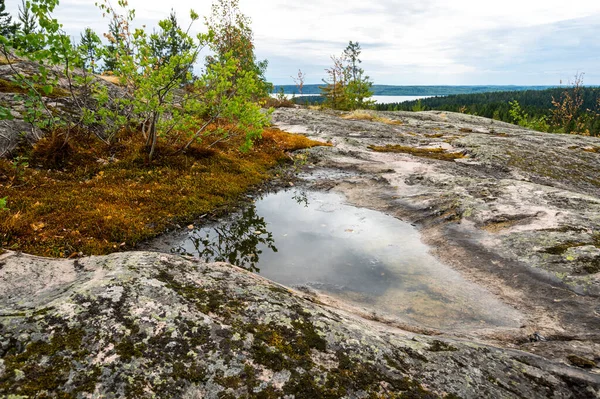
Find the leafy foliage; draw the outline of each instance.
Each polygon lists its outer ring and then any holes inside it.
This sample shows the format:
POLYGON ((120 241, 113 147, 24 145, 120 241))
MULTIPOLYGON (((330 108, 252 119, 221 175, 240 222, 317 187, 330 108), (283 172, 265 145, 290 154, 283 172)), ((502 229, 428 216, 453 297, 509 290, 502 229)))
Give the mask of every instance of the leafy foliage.
MULTIPOLYGON (((191 24, 185 31, 178 25, 174 11, 167 19, 160 21, 158 30, 150 34, 143 28, 132 28, 135 12, 129 8, 125 0, 119 0, 118 5, 124 12, 119 12, 107 1, 98 5, 109 19, 108 45, 100 52, 100 41, 97 35, 89 29, 82 33, 80 45, 74 46, 52 14, 59 0, 32 0, 26 4, 39 28, 35 33, 16 32, 16 41, 2 40, 2 52, 8 60, 13 55, 40 63, 40 75, 24 77, 15 70, 16 82, 24 92, 21 99, 28 111, 26 120, 43 129, 65 131, 63 142, 67 142, 72 128, 89 129, 107 144, 111 144, 117 133, 124 129, 138 129, 146 140, 149 162, 154 158, 158 142, 162 140, 184 152, 194 141, 201 140, 208 126, 218 121, 230 126, 235 122, 235 134, 245 134, 244 148, 249 148, 253 140, 259 136, 268 119, 255 101, 265 95, 264 69, 267 63, 255 63, 249 19, 240 12, 235 1, 219 1, 213 8, 213 15, 206 20, 210 33, 190 36, 190 29, 199 16, 191 10, 191 24), (45 99, 57 86, 60 74, 50 73, 58 67, 69 83, 70 93, 78 112, 58 114, 48 108, 45 99), (122 89, 118 96, 110 92, 108 86, 93 77, 99 55, 103 55, 104 67, 116 76, 122 89), (208 58, 205 68, 200 76, 193 78, 191 72, 201 50, 208 46, 217 54, 208 58), (83 71, 75 71, 75 66, 81 67, 83 71)), ((230 139, 232 130, 218 129, 222 140, 230 139)), ((2 116, 9 117, 9 112, 1 109, 2 116)))
POLYGON ((266 81, 265 74, 268 64, 267 60, 258 61, 254 53, 253 33, 250 27, 252 21, 239 10, 239 0, 217 0, 212 4, 211 15, 204 19, 211 35, 210 48, 215 55, 207 57, 207 64, 226 63, 229 58, 237 60, 236 69, 231 77, 234 84, 246 74, 257 83, 259 90, 256 94, 258 98, 266 98, 272 90, 272 85, 266 81))
POLYGON ((509 102, 511 107, 509 111, 509 115, 511 116, 513 122, 521 126, 535 130, 542 131, 548 131, 549 127, 547 121, 547 117, 543 115, 537 118, 531 117, 522 110, 520 104, 515 100, 509 102))

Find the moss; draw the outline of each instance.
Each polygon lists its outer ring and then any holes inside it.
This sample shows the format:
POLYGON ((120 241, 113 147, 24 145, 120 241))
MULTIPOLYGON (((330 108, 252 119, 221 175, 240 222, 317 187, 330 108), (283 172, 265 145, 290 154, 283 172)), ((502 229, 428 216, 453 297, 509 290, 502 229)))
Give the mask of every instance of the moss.
POLYGON ((143 353, 143 349, 144 347, 143 343, 136 343, 129 337, 124 339, 119 343, 115 346, 115 350, 122 360, 126 362, 130 360, 135 357, 142 357, 143 353))
POLYGON ((97 255, 133 248, 138 244, 180 224, 189 224, 197 217, 236 202, 250 189, 271 177, 270 169, 288 158, 284 152, 324 144, 311 141, 304 136, 288 134, 274 129, 264 131, 262 139, 257 141, 253 149, 246 153, 240 152, 241 140, 221 143, 207 149, 208 144, 194 144, 186 154, 178 154, 163 144, 158 149, 159 157, 151 164, 147 164, 142 135, 125 132, 121 133, 112 146, 106 146, 86 132, 58 132, 39 142, 29 154, 29 167, 24 168, 17 185, 14 182, 14 168, 11 160, 0 159, 0 191, 3 197, 8 197, 7 211, 0 213, 0 247, 43 256, 68 257, 76 254, 97 255), (31 228, 43 224, 43 228, 31 228))
POLYGON ((365 359, 355 359, 341 351, 336 351, 339 366, 325 374, 299 373, 293 369, 291 379, 284 387, 284 393, 299 398, 337 398, 346 396, 350 391, 357 392, 369 392, 371 397, 376 398, 380 397, 395 398, 435 398, 436 396, 426 390, 418 383, 400 374, 393 374, 376 363, 372 363, 365 359), (387 389, 383 389, 383 384, 388 385, 387 389))
POLYGON ((600 147, 587 147, 582 149, 584 150, 582 151, 593 153, 599 153, 600 151, 600 147))
POLYGON ((590 274, 594 274, 600 272, 600 257, 595 257, 597 258, 590 259, 586 261, 584 261, 583 269, 586 273, 590 274))
MULTIPOLYGON (((24 86, 16 82, 0 78, 0 92, 7 93, 26 94, 29 90, 27 86, 24 86)), ((34 89, 44 97, 56 99, 57 98, 63 98, 68 96, 69 94, 67 91, 59 87, 54 87, 51 93, 45 95, 41 85, 35 84, 34 89)))
POLYGON ((159 272, 156 276, 158 280, 166 283, 166 287, 173 290, 184 298, 193 303, 199 311, 206 314, 213 313, 223 316, 228 316, 244 305, 240 301, 228 299, 222 291, 216 290, 207 290, 192 284, 188 285, 179 283, 171 274, 163 270, 159 272))
POLYGON ((299 367, 307 368, 312 367, 311 350, 325 351, 327 347, 327 343, 317 332, 307 316, 303 316, 297 320, 292 321, 292 328, 272 323, 265 325, 261 324, 250 327, 254 335, 254 340, 252 348, 254 359, 259 363, 275 371, 279 371, 299 367))
POLYGON ((578 367, 585 368, 592 368, 597 367, 596 362, 594 361, 581 356, 573 355, 568 355, 567 358, 571 364, 572 364, 578 367))
POLYGON ((473 129, 469 128, 459 128, 459 131, 465 133, 469 133, 473 132, 473 129))
POLYGON ((82 342, 86 334, 83 330, 68 329, 56 330, 49 341, 35 341, 28 344, 22 352, 9 354, 4 356, 5 373, 0 377, 0 392, 11 392, 21 395, 38 397, 46 392, 55 392, 70 379, 78 388, 70 392, 63 392, 63 398, 75 398, 79 392, 92 392, 100 375, 99 368, 93 368, 77 372, 72 377, 72 362, 81 361, 89 354, 86 350, 82 349, 82 342), (23 377, 18 382, 16 376, 22 373, 23 377))
POLYGON ((398 145, 387 145, 385 146, 369 146, 369 149, 378 152, 384 152, 405 153, 420 157, 430 158, 440 160, 451 161, 465 157, 465 155, 461 153, 450 153, 441 148, 421 148, 398 145))
POLYGON ((427 350, 433 352, 454 351, 459 350, 455 347, 442 341, 438 340, 434 340, 429 346, 427 350))
POLYGON ((399 120, 396 120, 381 116, 371 112, 363 110, 357 110, 340 116, 344 119, 351 120, 364 120, 383 123, 390 125, 403 125, 403 122, 399 120))
POLYGON ((568 249, 582 246, 589 245, 589 243, 582 242, 578 242, 569 241, 550 247, 546 248, 540 251, 540 252, 555 255, 563 255, 568 249))

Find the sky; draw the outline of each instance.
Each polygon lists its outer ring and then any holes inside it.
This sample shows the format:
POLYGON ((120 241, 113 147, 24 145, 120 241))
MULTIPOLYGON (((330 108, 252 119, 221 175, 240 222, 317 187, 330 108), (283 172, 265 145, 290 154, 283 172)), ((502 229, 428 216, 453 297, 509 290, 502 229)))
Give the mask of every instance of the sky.
MULTIPOLYGON (((251 18, 257 58, 269 60, 267 79, 275 84, 292 84, 299 68, 306 74, 306 83, 320 83, 331 63, 330 56, 341 54, 350 41, 359 42, 362 48, 362 67, 375 84, 405 85, 550 85, 567 84, 578 73, 584 73, 585 85, 600 85, 600 0, 451 0, 382 0, 376 1, 354 0, 239 0, 242 12, 251 18)), ((129 0, 129 5, 136 10, 136 22, 152 28, 174 8, 183 26, 191 8, 204 17, 209 14, 212 0, 129 0)), ((108 22, 94 4, 96 0, 61 0, 55 15, 70 35, 77 36, 87 25, 99 33, 105 32, 108 22)), ((15 15, 20 0, 5 0, 8 11, 15 15)), ((206 30, 199 20, 192 30, 201 31, 206 30)))

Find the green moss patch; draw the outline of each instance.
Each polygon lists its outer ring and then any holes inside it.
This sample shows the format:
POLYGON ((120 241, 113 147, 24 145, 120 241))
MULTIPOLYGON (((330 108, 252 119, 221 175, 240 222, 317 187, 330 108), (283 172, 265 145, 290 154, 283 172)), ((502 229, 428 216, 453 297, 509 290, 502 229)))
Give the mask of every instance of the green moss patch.
MULTIPOLYGON (((0 77, 0 92, 5 93, 11 93, 24 94, 28 92, 29 88, 18 83, 13 81, 2 79, 0 77)), ((44 97, 51 98, 63 98, 68 96, 70 94, 65 90, 58 87, 54 87, 50 93, 46 94, 44 92, 41 85, 35 84, 34 89, 44 97)))

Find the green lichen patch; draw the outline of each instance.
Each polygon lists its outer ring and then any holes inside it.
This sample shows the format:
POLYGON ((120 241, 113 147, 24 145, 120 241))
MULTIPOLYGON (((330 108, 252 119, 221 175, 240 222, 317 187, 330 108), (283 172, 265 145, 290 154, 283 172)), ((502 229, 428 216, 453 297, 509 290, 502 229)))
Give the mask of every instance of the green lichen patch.
POLYGON ((5 371, 0 378, 0 392, 10 392, 28 397, 42 397, 59 390, 70 380, 73 387, 68 392, 64 392, 62 398, 75 398, 79 392, 93 392, 100 373, 99 369, 95 367, 77 370, 76 363, 84 360, 89 353, 82 344, 86 334, 83 330, 73 329, 63 326, 55 326, 54 334, 47 340, 39 340, 30 342, 23 349, 18 345, 12 346, 3 357, 5 371))

